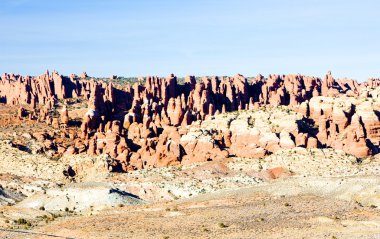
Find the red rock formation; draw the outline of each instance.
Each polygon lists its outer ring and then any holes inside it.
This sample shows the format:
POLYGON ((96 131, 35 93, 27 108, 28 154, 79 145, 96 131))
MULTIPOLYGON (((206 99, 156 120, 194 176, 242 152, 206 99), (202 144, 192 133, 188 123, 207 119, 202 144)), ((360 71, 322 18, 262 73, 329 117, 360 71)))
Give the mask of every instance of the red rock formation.
POLYGON ((67 125, 69 122, 69 118, 68 111, 66 107, 64 107, 61 112, 60 116, 60 120, 61 124, 67 125))
POLYGON ((348 131, 347 138, 346 137, 344 144, 345 142, 344 150, 349 153, 352 154, 357 157, 363 157, 367 156, 371 153, 371 149, 368 147, 366 142, 364 130, 360 117, 356 114, 352 117, 351 121, 350 130, 348 131))
POLYGON ((73 133, 66 129, 52 136, 60 154, 70 154, 86 152, 90 154, 100 154, 105 153, 120 162, 122 169, 127 170, 148 167, 157 167, 197 161, 217 160, 227 157, 231 154, 243 157, 261 157, 281 149, 290 149, 297 146, 312 148, 319 147, 332 147, 344 150, 358 157, 364 157, 378 152, 380 141, 380 125, 377 111, 379 107, 369 103, 358 110, 351 102, 342 100, 338 102, 328 97, 377 97, 377 93, 369 91, 380 86, 380 79, 371 79, 361 84, 349 79, 334 79, 330 71, 323 79, 299 75, 269 75, 267 79, 260 75, 248 81, 243 75, 231 77, 204 77, 200 80, 192 76, 185 77, 183 84, 178 83, 176 77, 172 74, 165 78, 151 76, 140 78, 138 82, 121 87, 108 83, 91 79, 84 72, 79 78, 73 74, 68 77, 62 76, 55 71, 50 74, 47 70, 45 74, 35 77, 5 74, 0 78, 0 102, 10 105, 25 106, 28 110, 18 111, 18 117, 23 119, 28 111, 30 120, 37 117, 40 122, 45 122, 57 130, 69 124, 68 110, 64 107, 59 118, 50 112, 53 108, 62 105, 62 100, 72 99, 87 102, 88 108, 81 123, 80 132, 73 133), (314 124, 315 131, 283 132, 279 134, 267 132, 259 137, 253 131, 248 133, 220 132, 210 132, 210 137, 199 138, 193 135, 191 129, 197 126, 197 120, 202 121, 213 117, 218 114, 238 110, 257 110, 260 106, 273 107, 286 105, 300 113, 314 124), (63 143, 65 138, 70 138, 71 142, 63 143), (364 96, 360 95, 363 89, 367 90, 364 96))

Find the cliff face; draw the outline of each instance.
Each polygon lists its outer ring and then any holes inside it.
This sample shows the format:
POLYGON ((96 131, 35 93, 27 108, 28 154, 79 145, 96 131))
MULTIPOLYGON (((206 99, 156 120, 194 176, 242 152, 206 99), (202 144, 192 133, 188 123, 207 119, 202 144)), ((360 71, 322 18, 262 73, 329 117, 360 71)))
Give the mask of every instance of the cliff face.
POLYGON ((348 79, 335 80, 329 71, 323 79, 299 75, 269 75, 267 79, 260 75, 249 80, 241 75, 230 77, 205 77, 197 82, 193 76, 186 77, 183 84, 179 84, 176 77, 172 74, 165 78, 147 76, 133 85, 116 86, 112 83, 107 83, 86 78, 88 75, 64 77, 55 72, 47 72, 40 76, 34 77, 5 74, 0 79, 0 102, 8 105, 30 107, 29 113, 20 108, 18 118, 42 121, 63 132, 58 136, 51 137, 46 144, 48 148, 55 148, 57 154, 81 153, 96 154, 108 153, 115 161, 112 166, 124 170, 148 167, 156 167, 196 161, 215 160, 235 155, 246 157, 260 157, 274 152, 281 148, 304 147, 330 147, 343 150, 358 157, 366 157, 378 153, 380 136, 379 109, 379 79, 370 79, 362 84, 348 79), (291 125, 296 125, 291 130, 282 128, 281 131, 272 127, 263 128, 252 124, 251 120, 261 121, 265 118, 251 116, 221 129, 217 126, 205 132, 203 122, 214 120, 216 116, 223 113, 246 110, 270 109, 285 105, 288 109, 298 113, 298 117, 288 119, 286 114, 281 116, 291 125), (68 99, 79 99, 87 102, 87 110, 83 117, 80 129, 68 128, 70 112, 65 107, 58 118, 49 114, 60 102, 68 99), (62 143, 65 137, 71 139, 70 143, 62 143))

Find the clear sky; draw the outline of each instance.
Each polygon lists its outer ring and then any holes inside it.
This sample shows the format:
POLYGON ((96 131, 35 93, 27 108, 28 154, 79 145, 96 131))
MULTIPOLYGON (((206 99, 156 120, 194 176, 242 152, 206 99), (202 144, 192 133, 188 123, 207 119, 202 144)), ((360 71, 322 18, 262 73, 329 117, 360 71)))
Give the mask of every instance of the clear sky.
POLYGON ((171 73, 181 76, 188 75, 232 75, 240 73, 246 76, 274 73, 286 74, 293 73, 322 76, 329 70, 337 77, 349 77, 362 81, 370 77, 380 77, 380 1, 375 0, 216 0, 92 0, 0 0, 0 72, 9 72, 34 75, 41 74, 47 69, 57 69, 61 74, 80 73, 85 70, 91 76, 107 76, 114 74, 125 76, 157 75, 164 76, 171 73))

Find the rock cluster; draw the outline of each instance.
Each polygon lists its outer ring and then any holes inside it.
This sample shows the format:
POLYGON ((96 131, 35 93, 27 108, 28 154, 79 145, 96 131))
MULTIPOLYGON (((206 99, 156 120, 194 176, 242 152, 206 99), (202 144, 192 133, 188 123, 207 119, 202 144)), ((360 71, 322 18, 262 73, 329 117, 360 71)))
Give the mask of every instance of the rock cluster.
POLYGON ((230 77, 205 77, 198 79, 192 76, 185 77, 182 83, 172 74, 164 78, 151 76, 143 77, 136 83, 119 86, 91 79, 84 73, 79 77, 73 74, 69 77, 60 76, 56 71, 36 77, 22 76, 11 74, 4 74, 0 81, 0 102, 10 105, 27 105, 31 110, 27 112, 20 107, 17 118, 29 117, 46 123, 61 132, 60 137, 44 138, 44 148, 54 149, 60 154, 87 153, 91 155, 108 154, 113 160, 113 169, 122 171, 150 167, 158 167, 191 162, 217 160, 234 155, 242 157, 262 157, 282 149, 288 149, 296 147, 330 147, 343 150, 358 157, 364 157, 378 153, 380 137, 379 108, 379 79, 372 79, 360 84, 353 80, 347 79, 335 80, 329 71, 323 79, 299 75, 269 75, 267 79, 260 75, 249 79, 241 75, 230 77), (51 112, 66 99, 81 99, 88 103, 79 131, 70 126, 69 110, 65 107, 60 110, 60 117, 53 117, 51 112), (265 112, 265 108, 274 114, 227 116, 226 112, 257 110, 252 112, 265 112), (282 113, 270 111, 272 107, 283 109, 282 113), (304 118, 290 114, 289 109, 297 112, 304 118), (268 126, 268 122, 278 122, 268 126))

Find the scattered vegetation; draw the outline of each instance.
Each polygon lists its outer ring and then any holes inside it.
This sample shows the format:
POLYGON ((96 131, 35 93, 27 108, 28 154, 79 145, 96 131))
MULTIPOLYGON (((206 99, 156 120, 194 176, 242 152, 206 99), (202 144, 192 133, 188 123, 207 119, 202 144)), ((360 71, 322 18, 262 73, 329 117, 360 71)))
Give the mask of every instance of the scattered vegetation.
POLYGON ((220 228, 227 228, 228 226, 222 222, 219 222, 218 225, 220 228))
POLYGON ((32 226, 31 222, 30 222, 23 218, 20 218, 14 221, 14 222, 19 225, 25 225, 26 227, 30 227, 32 226))

